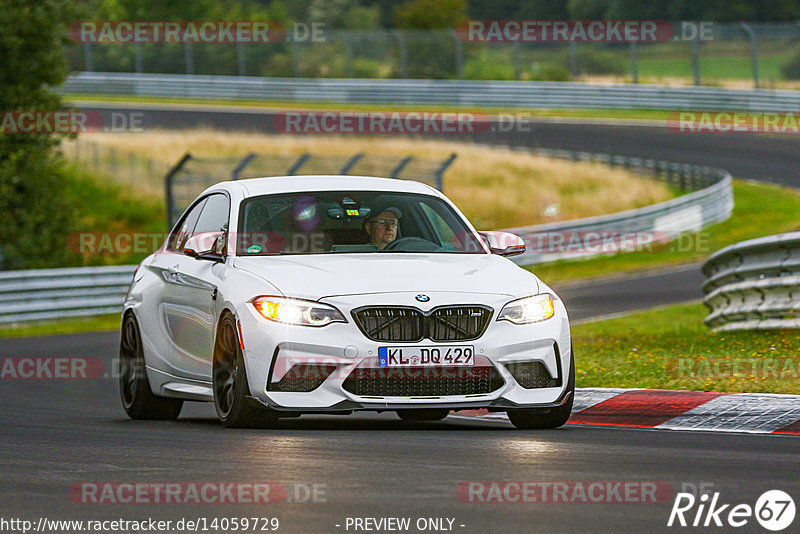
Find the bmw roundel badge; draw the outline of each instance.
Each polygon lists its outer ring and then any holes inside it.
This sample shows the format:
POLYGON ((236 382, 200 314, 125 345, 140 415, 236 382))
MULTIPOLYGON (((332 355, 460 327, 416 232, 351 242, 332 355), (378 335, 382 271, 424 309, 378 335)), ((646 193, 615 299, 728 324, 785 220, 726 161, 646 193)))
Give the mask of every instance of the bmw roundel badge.
POLYGON ((420 302, 428 302, 430 299, 430 297, 426 295, 422 294, 420 294, 416 296, 415 299, 420 302))

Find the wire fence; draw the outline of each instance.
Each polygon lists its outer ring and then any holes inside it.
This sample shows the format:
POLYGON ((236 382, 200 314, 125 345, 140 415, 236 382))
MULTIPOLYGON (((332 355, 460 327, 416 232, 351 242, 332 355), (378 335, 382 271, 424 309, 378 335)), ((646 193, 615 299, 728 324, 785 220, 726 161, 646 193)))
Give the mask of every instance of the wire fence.
POLYGON ((224 180, 234 180, 267 176, 320 175, 354 175, 384 177, 421 181, 443 191, 443 175, 456 158, 456 153, 441 161, 407 156, 402 157, 360 153, 349 155, 317 155, 306 153, 298 156, 257 154, 251 153, 241 157, 231 158, 221 157, 215 158, 197 157, 187 152, 170 170, 164 178, 165 202, 167 209, 167 226, 172 227, 180 215, 205 188, 224 180))
POLYGON ((112 182, 122 187, 127 191, 143 196, 159 196, 163 194, 163 178, 169 169, 167 165, 134 152, 128 151, 79 138, 63 141, 61 145, 62 151, 68 160, 74 163, 81 168, 98 175, 106 177, 112 182))
POLYGON ((444 186, 444 174, 456 158, 456 154, 452 154, 442 161, 411 156, 389 156, 376 153, 361 153, 341 155, 321 155, 309 153, 294 155, 252 153, 234 157, 203 157, 187 153, 171 166, 133 152, 78 138, 62 142, 62 150, 67 159, 84 169, 107 178, 127 191, 146 196, 164 196, 167 209, 167 226, 171 227, 186 207, 206 188, 221 181, 270 176, 317 175, 357 175, 408 179, 426 183, 442 191, 444 186))
POLYGON ((687 83, 697 85, 743 80, 756 87, 768 87, 792 80, 800 80, 800 22, 788 23, 712 23, 700 30, 692 22, 688 33, 682 23, 674 23, 676 37, 664 42, 471 42, 455 30, 422 31, 418 30, 326 30, 319 39, 289 40, 273 43, 74 43, 68 50, 69 65, 75 71, 106 72, 229 75, 274 77, 347 78, 416 78, 561 81, 609 77, 618 81, 687 83))

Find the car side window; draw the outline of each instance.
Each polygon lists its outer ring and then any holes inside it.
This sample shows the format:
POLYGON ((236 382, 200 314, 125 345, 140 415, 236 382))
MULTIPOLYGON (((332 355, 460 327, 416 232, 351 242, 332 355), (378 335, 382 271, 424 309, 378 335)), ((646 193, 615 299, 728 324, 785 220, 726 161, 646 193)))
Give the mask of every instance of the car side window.
POLYGON ((455 236, 454 232, 444 219, 430 206, 420 201, 419 206, 431 225, 441 246, 448 246, 452 248, 451 242, 453 243, 455 236))
MULTIPOLYGON (((227 196, 223 194, 212 194, 207 199, 203 207, 194 229, 191 235, 205 235, 213 237, 213 234, 221 232, 227 233, 228 227, 230 204, 227 196)), ((224 239, 217 240, 216 252, 221 253, 224 248, 224 239)))
POLYGON ((175 228, 169 238, 166 249, 173 252, 177 252, 181 251, 187 240, 192 234, 203 207, 207 199, 203 199, 189 211, 185 214, 181 221, 175 228))

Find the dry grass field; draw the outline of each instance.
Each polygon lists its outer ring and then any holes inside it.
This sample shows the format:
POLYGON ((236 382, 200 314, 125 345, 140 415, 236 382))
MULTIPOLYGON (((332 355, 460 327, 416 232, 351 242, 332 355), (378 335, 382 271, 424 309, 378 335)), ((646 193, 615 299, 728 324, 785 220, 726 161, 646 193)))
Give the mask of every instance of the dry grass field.
POLYGON ((610 169, 598 164, 570 162, 533 155, 511 150, 450 141, 436 141, 406 138, 286 135, 273 135, 225 132, 210 130, 150 131, 138 134, 118 134, 104 133, 83 135, 82 139, 149 158, 166 165, 172 164, 186 151, 201 157, 241 157, 249 153, 297 156, 305 153, 345 156, 361 153, 400 157, 409 155, 441 161, 453 152, 459 156, 444 176, 444 191, 478 228, 505 228, 599 215, 640 207, 669 199, 674 195, 662 184, 643 179, 623 169, 610 169))

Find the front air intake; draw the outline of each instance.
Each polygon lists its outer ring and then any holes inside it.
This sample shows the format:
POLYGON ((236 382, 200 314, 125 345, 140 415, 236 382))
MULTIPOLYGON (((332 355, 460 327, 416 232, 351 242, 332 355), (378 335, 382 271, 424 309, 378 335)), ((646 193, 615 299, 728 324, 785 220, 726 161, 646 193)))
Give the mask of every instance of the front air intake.
POLYGON ((355 368, 343 382, 343 388, 354 395, 376 397, 434 397, 453 395, 469 395, 488 394, 502 387, 505 381, 495 367, 490 365, 469 367, 456 367, 452 366, 438 367, 376 368, 355 368))
POLYGON ((539 361, 530 361, 526 362, 521 362, 504 364, 506 368, 518 384, 522 387, 528 389, 532 389, 554 387, 561 387, 561 382, 560 378, 553 378, 548 371, 545 365, 539 361))
POLYGON ((337 368, 335 365, 326 365, 313 363, 295 365, 277 382, 268 384, 268 391, 285 392, 310 392, 318 388, 337 368))

